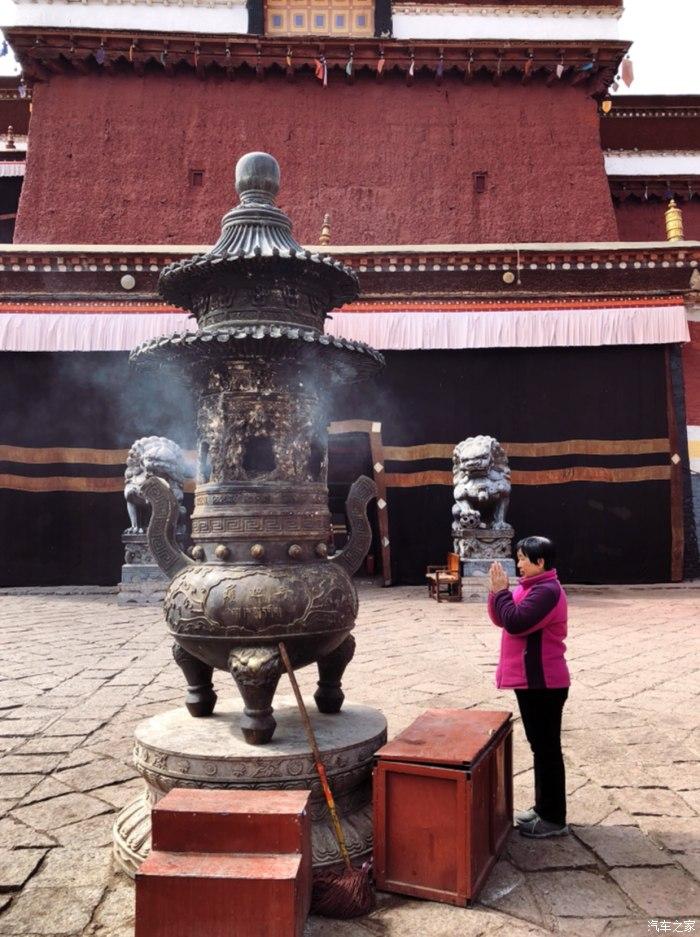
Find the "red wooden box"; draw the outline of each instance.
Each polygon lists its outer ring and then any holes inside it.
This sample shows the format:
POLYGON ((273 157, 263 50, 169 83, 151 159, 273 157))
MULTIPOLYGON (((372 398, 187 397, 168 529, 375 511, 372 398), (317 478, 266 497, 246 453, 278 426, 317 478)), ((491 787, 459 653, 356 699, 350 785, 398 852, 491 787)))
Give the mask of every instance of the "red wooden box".
POLYGON ((512 827, 512 736, 511 713, 444 709, 427 711, 396 738, 377 752, 374 773, 374 862, 378 889, 465 906, 476 898, 512 827))

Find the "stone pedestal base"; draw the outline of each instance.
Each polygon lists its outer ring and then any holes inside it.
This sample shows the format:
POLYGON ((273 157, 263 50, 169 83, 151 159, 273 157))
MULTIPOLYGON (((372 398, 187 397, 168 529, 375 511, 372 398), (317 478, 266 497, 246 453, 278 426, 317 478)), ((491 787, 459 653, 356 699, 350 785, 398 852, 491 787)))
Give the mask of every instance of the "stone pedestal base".
POLYGON ((162 603, 169 581, 156 564, 124 564, 122 568, 122 576, 118 588, 117 602, 119 606, 128 605, 152 605, 162 603))
POLYGON ((121 580, 119 584, 117 601, 118 605, 149 605, 162 603, 169 581, 157 565, 148 547, 146 532, 138 532, 124 531, 121 538, 124 549, 124 563, 122 567, 121 580))
POLYGON ((512 578, 517 575, 515 562, 513 559, 500 557, 494 557, 490 558, 468 559, 461 561, 462 573, 463 577, 476 578, 482 578, 487 579, 490 566, 493 562, 498 561, 501 565, 508 576, 512 578))
POLYGON ((496 561, 500 562, 513 585, 517 574, 514 560, 501 557, 494 557, 490 559, 476 559, 462 560, 462 593, 463 601, 472 602, 485 602, 489 591, 488 571, 492 562, 496 561))
MULTIPOLYGON (((294 699, 275 698, 276 733, 269 745, 252 747, 245 742, 237 726, 243 703, 237 699, 219 701, 215 715, 195 720, 183 707, 149 719, 136 726, 134 763, 146 782, 144 793, 121 811, 113 828, 114 853, 120 865, 131 877, 150 851, 150 811, 153 804, 174 787, 236 789, 302 789, 311 790, 312 856, 314 867, 333 866, 341 861, 328 813, 299 714, 294 699)), ((339 715, 323 715, 311 704, 309 711, 353 861, 370 857, 372 849, 372 811, 371 778, 373 755, 386 741, 386 719, 377 709, 345 703, 339 715)))
POLYGON ((485 604, 486 603, 489 590, 488 579, 482 576, 476 577, 462 577, 462 601, 467 602, 472 602, 485 604))
POLYGON ((495 559, 512 562, 512 543, 514 536, 514 530, 509 524, 497 529, 489 528, 472 528, 460 529, 455 524, 453 528, 454 538, 453 542, 454 550, 462 561, 484 561, 490 564, 495 559))

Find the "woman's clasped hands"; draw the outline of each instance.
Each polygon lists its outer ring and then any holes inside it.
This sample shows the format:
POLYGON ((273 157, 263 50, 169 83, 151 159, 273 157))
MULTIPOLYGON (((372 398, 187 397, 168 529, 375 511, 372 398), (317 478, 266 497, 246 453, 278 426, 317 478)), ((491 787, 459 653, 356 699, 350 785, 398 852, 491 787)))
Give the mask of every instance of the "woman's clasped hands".
POLYGON ((508 577, 500 562, 496 561, 491 564, 489 571, 489 588, 491 592, 495 593, 500 591, 509 587, 509 582, 508 577))

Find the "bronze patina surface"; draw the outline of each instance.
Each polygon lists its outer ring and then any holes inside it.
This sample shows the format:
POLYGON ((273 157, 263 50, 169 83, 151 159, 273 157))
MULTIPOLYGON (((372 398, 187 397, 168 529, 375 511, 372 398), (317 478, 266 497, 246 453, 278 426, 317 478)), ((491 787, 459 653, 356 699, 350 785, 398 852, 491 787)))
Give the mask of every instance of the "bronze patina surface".
POLYGON ((365 506, 375 494, 373 481, 363 477, 353 485, 347 506, 353 534, 343 552, 327 557, 330 523, 327 482, 327 433, 329 393, 334 386, 363 378, 383 366, 382 356, 368 346, 324 335, 323 322, 330 310, 358 296, 358 282, 351 270, 328 256, 303 250, 292 236, 290 219, 274 204, 279 185, 279 166, 270 155, 252 152, 238 162, 235 180, 241 203, 224 216, 220 240, 208 253, 165 267, 158 288, 165 299, 192 312, 199 330, 148 341, 132 352, 132 360, 185 372, 198 392, 198 471, 190 555, 183 554, 174 537, 178 506, 166 483, 154 476, 146 480, 141 489, 153 509, 147 537, 152 554, 171 581, 164 602, 166 621, 175 640, 174 655, 188 682, 187 707, 192 716, 210 716, 217 700, 212 685, 213 667, 230 671, 246 704, 240 726, 249 744, 269 743, 275 728, 271 704, 283 669, 276 645, 284 640, 295 669, 316 662, 320 673, 315 700, 322 713, 338 713, 343 701, 341 677, 353 654, 357 597, 351 578, 371 544, 365 506))

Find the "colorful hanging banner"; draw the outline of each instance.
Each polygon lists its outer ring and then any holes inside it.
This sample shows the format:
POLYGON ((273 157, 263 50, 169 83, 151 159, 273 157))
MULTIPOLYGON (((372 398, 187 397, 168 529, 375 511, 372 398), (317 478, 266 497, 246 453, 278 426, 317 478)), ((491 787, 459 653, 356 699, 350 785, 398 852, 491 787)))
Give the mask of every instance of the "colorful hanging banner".
POLYGON ((315 61, 315 77, 322 82, 323 86, 327 87, 327 65, 325 56, 321 55, 315 61))
POLYGON ((621 79, 627 87, 630 87, 634 80, 634 70, 632 61, 629 56, 626 56, 622 62, 621 71, 621 79))

